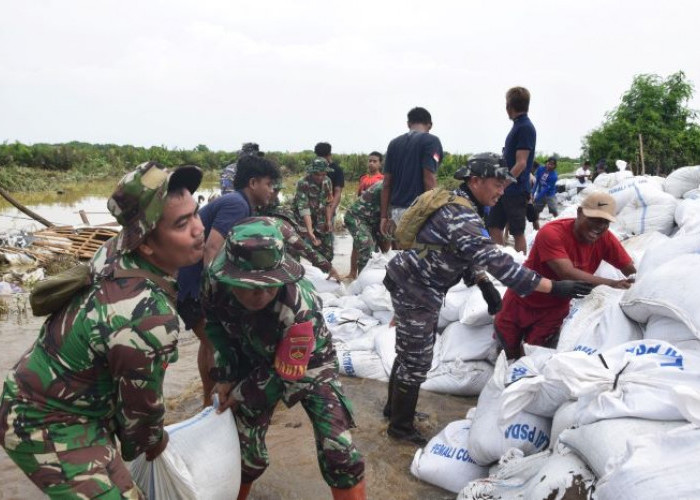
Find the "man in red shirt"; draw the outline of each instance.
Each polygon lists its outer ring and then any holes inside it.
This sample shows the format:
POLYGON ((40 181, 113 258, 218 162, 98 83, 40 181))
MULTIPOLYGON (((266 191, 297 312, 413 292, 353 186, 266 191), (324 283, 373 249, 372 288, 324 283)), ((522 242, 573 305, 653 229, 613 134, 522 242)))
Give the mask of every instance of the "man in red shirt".
MULTIPOLYGON (((596 285, 607 285, 614 288, 627 289, 632 285, 633 279, 612 280, 592 275, 603 260, 620 270, 626 277, 636 273, 633 261, 613 234, 608 231, 609 223, 615 221, 615 200, 608 193, 596 192, 588 196, 578 209, 576 218, 555 220, 542 227, 536 237, 534 244, 524 265, 547 278, 555 280, 580 280, 596 285)), ((496 335, 508 358, 515 359, 521 357, 521 343, 554 347, 564 318, 568 315, 570 299, 536 292, 521 298, 510 289, 505 294, 502 310, 496 315, 494 323, 496 335)))
POLYGON ((381 170, 383 155, 376 151, 374 151, 369 154, 368 161, 368 173, 360 176, 357 194, 359 196, 372 185, 384 179, 384 176, 381 172, 381 170))

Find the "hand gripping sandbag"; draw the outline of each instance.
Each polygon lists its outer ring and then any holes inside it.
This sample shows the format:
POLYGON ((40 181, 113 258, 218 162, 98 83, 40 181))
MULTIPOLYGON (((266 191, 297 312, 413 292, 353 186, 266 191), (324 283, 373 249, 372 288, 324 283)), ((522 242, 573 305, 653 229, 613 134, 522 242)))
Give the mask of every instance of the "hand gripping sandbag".
POLYGON ((234 418, 229 410, 218 415, 213 407, 208 407, 192 418, 166 427, 170 439, 166 448, 157 458, 150 462, 145 460, 145 454, 141 454, 130 464, 131 474, 139 487, 149 500, 220 500, 235 498, 240 488, 241 476, 240 446, 234 418))

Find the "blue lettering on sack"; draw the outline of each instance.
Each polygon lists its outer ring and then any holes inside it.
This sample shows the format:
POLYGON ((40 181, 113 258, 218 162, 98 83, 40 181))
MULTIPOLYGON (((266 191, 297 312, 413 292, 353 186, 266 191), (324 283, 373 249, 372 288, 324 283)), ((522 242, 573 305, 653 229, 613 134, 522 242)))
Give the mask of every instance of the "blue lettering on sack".
POLYGON ((356 373, 354 369, 350 352, 346 351, 342 354, 343 359, 342 360, 342 365, 344 370, 347 375, 355 377, 356 373))
POLYGON ((434 455, 465 462, 477 464, 476 463, 469 454, 467 448, 461 448, 451 447, 442 443, 436 443, 430 449, 429 453, 434 455))
POLYGON ((515 367, 511 367, 510 382, 513 382, 527 375, 528 371, 529 370, 525 367, 519 366, 513 366, 515 367))
POLYGON ((580 345, 578 345, 574 347, 573 351, 580 351, 590 355, 596 352, 597 350, 598 349, 592 347, 580 345))
POLYGON ((647 344, 639 344, 625 350, 637 356, 649 354, 659 354, 671 358, 666 362, 662 362, 658 365, 665 367, 676 367, 683 370, 683 356, 671 346, 667 346, 662 353, 662 344, 649 345, 647 344))
POLYGON ((549 435, 541 430, 538 430, 536 426, 531 429, 528 424, 512 424, 505 430, 505 438, 510 439, 529 442, 533 444, 536 449, 542 449, 549 445, 549 435))

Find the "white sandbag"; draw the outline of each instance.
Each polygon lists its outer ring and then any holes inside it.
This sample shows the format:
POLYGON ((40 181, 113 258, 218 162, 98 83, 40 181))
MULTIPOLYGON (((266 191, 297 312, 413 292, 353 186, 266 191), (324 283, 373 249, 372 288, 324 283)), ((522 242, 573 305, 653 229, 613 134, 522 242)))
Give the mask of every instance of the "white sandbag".
POLYGON ((649 179, 643 176, 637 176, 625 180, 617 185, 609 189, 608 192, 615 200, 616 214, 619 214, 625 206, 629 204, 632 200, 640 196, 643 196, 641 190, 645 187, 649 187, 660 192, 663 192, 663 188, 649 179))
POLYGON ((357 309, 366 314, 371 315, 371 310, 362 298, 356 295, 333 296, 336 298, 326 301, 326 298, 333 294, 324 293, 322 297, 324 307, 337 307, 343 309, 357 309))
POLYGON ((700 239, 695 235, 690 234, 688 235, 678 235, 668 239, 661 244, 650 246, 641 259, 637 268, 637 277, 640 278, 651 272, 655 271, 658 267, 671 261, 676 258, 687 254, 700 253, 700 239))
POLYGON ((394 314, 393 310, 378 310, 372 312, 372 316, 378 320, 382 324, 389 324, 393 318, 394 314))
POLYGON ((344 341, 334 337, 333 341, 337 348, 352 351, 374 351, 375 341, 377 335, 381 334, 389 328, 388 325, 383 325, 378 323, 360 334, 351 338, 346 337, 344 341))
POLYGON ((462 306, 470 295, 471 293, 470 289, 461 281, 449 289, 443 300, 443 304, 439 313, 441 318, 448 323, 448 324, 459 320, 460 312, 462 306))
POLYGON ((342 282, 340 283, 332 279, 328 279, 328 275, 324 273, 319 269, 310 265, 304 264, 305 274, 303 276, 311 282, 318 293, 332 293, 338 295, 342 295, 346 294, 345 286, 342 282))
POLYGON ((371 311, 393 311, 393 307, 390 293, 382 283, 375 284, 372 284, 365 286, 360 296, 364 302, 371 311))
POLYGON ((700 338, 700 309, 696 295, 690 292, 695 289, 700 281, 700 254, 689 254, 680 256, 645 273, 630 289, 626 290, 620 302, 620 306, 626 315, 640 323, 647 323, 652 315, 665 316, 680 321, 685 324, 696 337, 700 338))
POLYGON ((610 462, 605 474, 597 482, 594 498, 598 500, 617 500, 625 498, 640 500, 675 500, 700 498, 700 482, 697 477, 697 472, 700 465, 700 429, 691 424, 658 434, 646 434, 629 439, 625 452, 615 461, 610 462))
POLYGON ((325 321, 334 341, 339 341, 348 342, 362 336, 373 327, 379 323, 378 320, 364 313, 360 309, 331 307, 323 309, 323 314, 325 321))
POLYGON ((700 186, 700 166, 686 166, 675 170, 667 176, 664 185, 664 191, 672 195, 677 198, 681 198, 687 192, 696 189, 700 186))
POLYGON ((663 421, 634 418, 616 418, 603 420, 594 423, 563 431, 559 438, 560 442, 574 451, 583 459, 598 477, 602 477, 605 473, 607 464, 611 459, 616 460, 625 452, 627 444, 630 438, 651 433, 661 433, 687 424, 686 420, 670 421, 663 421))
POLYGON ((633 177, 633 173, 628 170, 621 171, 612 173, 604 173, 600 174, 594 179, 593 183, 595 187, 609 189, 619 184, 624 181, 633 177))
POLYGON ((554 452, 548 451, 525 457, 514 452, 503 458, 493 474, 487 478, 471 481, 458 495, 457 500, 560 500, 578 498, 589 498, 595 481, 595 475, 576 454, 562 448, 554 452))
MULTIPOLYGON (((493 324, 493 316, 488 313, 488 305, 484 299, 480 289, 476 286, 468 287, 468 293, 466 299, 462 305, 459 312, 459 321, 465 325, 478 326, 493 324)), ((502 286, 498 281, 494 281, 494 285, 503 298, 507 287, 502 286)))
POLYGON ((687 192, 683 194, 682 198, 685 199, 693 200, 700 199, 700 188, 696 189, 694 189, 687 192))
POLYGON ((683 418, 670 395, 671 389, 677 385, 699 386, 700 382, 700 373, 696 370, 685 369, 683 353, 670 344, 663 342, 642 340, 627 343, 592 357, 581 352, 558 353, 550 359, 543 371, 544 377, 553 384, 560 383, 569 390, 571 399, 579 398, 576 402, 577 409, 576 424, 581 425, 610 418, 633 417, 662 420, 677 420, 683 418))
POLYGON ((383 281, 386 274, 386 267, 390 260, 396 255, 395 251, 391 250, 386 253, 378 252, 373 253, 367 264, 359 274, 357 279, 355 281, 354 293, 357 294, 361 293, 364 289, 366 287, 373 284, 382 284, 383 281))
POLYGON ((643 335, 644 339, 653 339, 666 341, 680 348, 678 343, 684 341, 693 340, 697 341, 698 339, 690 329, 682 322, 670 317, 655 315, 651 315, 645 326, 643 335))
POLYGON ((375 337, 375 342, 374 349, 381 359, 386 372, 390 374, 396 355, 395 349, 396 343, 396 330, 395 325, 384 330, 379 331, 375 337))
POLYGON ((700 427, 700 392, 697 388, 680 385, 673 388, 672 392, 672 396, 678 407, 680 412, 687 421, 695 425, 700 427))
POLYGON ((620 211, 616 216, 616 226, 626 232, 634 235, 654 231, 658 231, 667 235, 671 234, 675 222, 674 217, 678 200, 671 195, 660 190, 654 184, 644 184, 635 187, 634 196, 620 211))
POLYGON ((425 447, 416 451, 410 468, 411 474, 417 478, 452 492, 457 493, 472 480, 488 476, 488 468, 477 465, 470 456, 467 448, 468 436, 471 425, 470 418, 449 423, 443 430, 431 439, 425 447))
POLYGON ((339 301, 340 297, 334 293, 326 292, 319 293, 317 292, 320 299, 321 299, 323 307, 339 307, 339 301))
POLYGON ((501 404, 501 396, 514 370, 518 370, 523 365, 516 361, 509 367, 504 352, 501 352, 496 362, 493 375, 480 394, 474 415, 472 427, 469 437, 469 448, 472 458, 481 465, 487 465, 496 461, 510 448, 516 448, 523 451, 525 455, 534 454, 547 448, 549 444, 549 436, 551 425, 551 419, 523 412, 504 423, 506 427, 501 428, 498 423, 501 404))
POLYGON ((630 341, 643 339, 643 329, 638 323, 628 318, 621 309, 618 302, 623 294, 609 294, 610 299, 595 323, 585 330, 578 339, 572 350, 585 352, 591 354, 606 350, 630 341))
POLYGON ((439 363, 434 356, 432 366, 427 375, 426 381, 421 385, 421 389, 440 393, 464 396, 476 396, 481 392, 493 374, 493 366, 489 363, 485 361, 466 361, 458 360, 447 362, 439 363))
POLYGON ((208 407, 190 419, 164 427, 170 436, 166 449, 157 458, 150 462, 145 460, 145 454, 139 455, 130 465, 131 474, 139 488, 144 492, 149 500, 206 500, 229 499, 236 496, 240 488, 241 478, 240 445, 235 423, 232 413, 227 411, 217 415, 213 407, 208 407))
POLYGON ((555 413, 552 420, 551 434, 550 449, 557 445, 559 438, 564 430, 571 428, 576 426, 576 421, 577 410, 576 401, 571 400, 562 404, 555 413))
POLYGON ((441 362, 446 362, 453 361, 457 359, 466 360, 484 360, 497 342, 493 337, 493 325, 477 326, 469 326, 459 322, 454 322, 447 326, 438 338, 442 341, 436 344, 436 354, 441 362))
POLYGON ((339 363, 339 370, 341 374, 353 377, 373 379, 387 382, 389 378, 379 355, 373 351, 363 350, 351 350, 337 349, 336 351, 339 363))
POLYGON ((685 199, 678 203, 674 216, 675 223, 679 226, 678 234, 693 234, 697 235, 700 231, 700 197, 693 199, 685 199))

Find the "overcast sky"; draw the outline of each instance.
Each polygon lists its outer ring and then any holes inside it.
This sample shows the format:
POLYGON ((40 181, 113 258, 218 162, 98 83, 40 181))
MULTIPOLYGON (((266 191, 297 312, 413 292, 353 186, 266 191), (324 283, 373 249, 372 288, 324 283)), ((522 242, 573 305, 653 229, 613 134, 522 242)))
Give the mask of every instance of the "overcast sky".
MULTIPOLYGON (((389 141, 406 130, 406 112, 414 106, 424 106, 433 114, 433 132, 441 138, 445 150, 454 153, 500 151, 511 124, 505 112, 504 94, 509 87, 522 84, 532 92, 530 115, 538 131, 537 151, 578 157, 582 138, 602 123, 605 113, 616 107, 636 74, 651 73, 665 77, 682 69, 692 83, 700 87, 700 1, 548 0, 375 1, 237 0, 118 0, 4 0, 0 6, 0 141, 29 143, 78 141, 189 149, 201 143, 214 150, 236 151, 244 141, 257 141, 263 150, 296 151, 311 149, 317 141, 328 141, 338 153, 384 151, 389 141)), ((689 106, 700 109, 700 98, 697 94, 689 106)))

